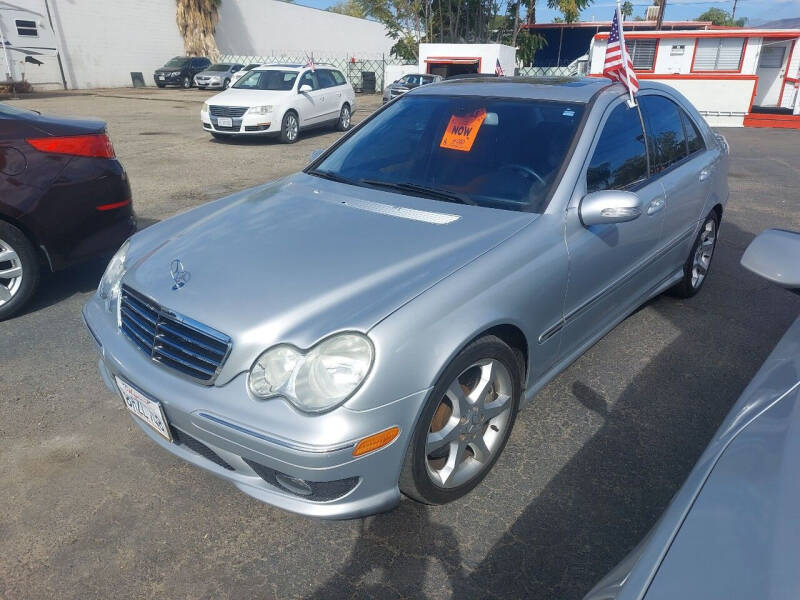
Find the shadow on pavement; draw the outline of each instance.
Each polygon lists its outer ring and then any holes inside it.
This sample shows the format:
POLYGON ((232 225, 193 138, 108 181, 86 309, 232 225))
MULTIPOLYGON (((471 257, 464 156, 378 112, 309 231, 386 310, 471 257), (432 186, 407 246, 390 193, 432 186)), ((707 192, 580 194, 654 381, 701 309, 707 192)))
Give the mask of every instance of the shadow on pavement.
MULTIPOLYGON (((632 549, 660 516, 734 402, 798 312, 797 298, 762 282, 738 267, 738 259, 752 236, 726 222, 722 239, 739 240, 727 246, 721 241, 715 266, 704 290, 693 300, 659 297, 648 305, 655 317, 673 327, 677 332, 654 359, 648 360, 619 397, 608 400, 584 380, 599 375, 595 372, 582 373, 573 367, 560 376, 574 378, 567 386, 585 409, 602 417, 603 425, 525 507, 520 515, 473 569, 459 562, 462 550, 451 530, 431 522, 429 508, 406 501, 393 513, 378 516, 366 527, 344 570, 319 589, 312 598, 377 597, 385 596, 426 597, 419 583, 424 580, 426 563, 432 559, 442 562, 449 577, 440 591, 425 590, 436 597, 487 598, 575 599, 580 598, 632 549), (420 535, 416 527, 425 527, 429 532, 420 535), (367 580, 368 573, 379 580, 367 580)), ((617 367, 621 371, 632 370, 636 349, 620 351, 617 367)), ((469 536, 470 523, 457 526, 462 536, 469 536)), ((487 519, 487 511, 470 517, 487 519)), ((495 468, 505 468, 502 459, 495 468)), ((480 486, 471 495, 482 494, 480 486)), ((513 476, 526 477, 524 470, 513 476)))

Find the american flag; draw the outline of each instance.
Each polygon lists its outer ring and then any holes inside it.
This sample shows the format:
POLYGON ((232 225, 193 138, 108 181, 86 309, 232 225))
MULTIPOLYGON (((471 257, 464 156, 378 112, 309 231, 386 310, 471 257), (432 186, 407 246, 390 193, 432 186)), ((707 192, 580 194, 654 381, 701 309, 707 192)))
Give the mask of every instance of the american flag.
POLYGON ((603 75, 615 81, 621 81, 628 89, 633 101, 633 95, 639 90, 639 83, 633 68, 632 62, 624 41, 624 34, 621 25, 619 6, 617 5, 608 38, 603 75))
POLYGON ((500 64, 499 59, 496 60, 495 75, 498 76, 504 76, 504 73, 500 64))
POLYGON ((313 57, 313 52, 310 56, 306 54, 307 60, 305 67, 306 67, 310 68, 312 72, 315 71, 315 67, 313 57))

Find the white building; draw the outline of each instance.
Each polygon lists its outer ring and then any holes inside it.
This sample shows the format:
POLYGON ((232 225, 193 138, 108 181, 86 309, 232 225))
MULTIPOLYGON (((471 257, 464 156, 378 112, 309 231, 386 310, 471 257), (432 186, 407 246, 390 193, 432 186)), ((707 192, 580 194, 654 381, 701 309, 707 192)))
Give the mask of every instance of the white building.
POLYGON ((440 75, 444 77, 459 74, 473 73, 494 74, 498 61, 505 75, 513 75, 516 62, 516 48, 499 44, 478 44, 420 43, 419 48, 419 72, 440 75))
MULTIPOLYGON (((705 117, 713 126, 800 127, 800 30, 770 30, 731 28, 718 28, 704 31, 647 31, 625 32, 625 39, 639 80, 656 80, 672 86, 685 95, 705 117)), ((590 75, 602 76, 608 32, 594 35, 590 49, 590 75)))
MULTIPOLYGON (((152 72, 172 57, 184 55, 183 40, 177 29, 175 0, 0 0, 0 25, 8 35, 17 28, 17 21, 35 21, 37 37, 54 40, 58 55, 41 58, 42 65, 25 64, 25 77, 37 89, 66 87, 70 89, 131 86, 131 72, 142 72, 146 83, 152 86, 152 72)), ((369 54, 373 57, 388 53, 393 43, 382 24, 274 0, 225 0, 220 5, 216 37, 221 54, 256 55, 311 53, 342 57, 369 54)), ((5 79, 6 65, 0 51, 1 79, 5 79)))

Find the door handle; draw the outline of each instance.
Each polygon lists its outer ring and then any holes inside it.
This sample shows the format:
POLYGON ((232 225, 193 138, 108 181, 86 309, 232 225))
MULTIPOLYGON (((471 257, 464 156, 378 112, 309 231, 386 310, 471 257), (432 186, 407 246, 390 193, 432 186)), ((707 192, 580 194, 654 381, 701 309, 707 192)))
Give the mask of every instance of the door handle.
POLYGON ((662 210, 665 206, 665 200, 662 196, 654 199, 649 203, 646 211, 648 215, 652 215, 657 213, 662 210))
POLYGON ((699 175, 699 179, 700 181, 704 181, 708 179, 710 177, 711 173, 709 169, 703 168, 705 169, 702 169, 699 175))

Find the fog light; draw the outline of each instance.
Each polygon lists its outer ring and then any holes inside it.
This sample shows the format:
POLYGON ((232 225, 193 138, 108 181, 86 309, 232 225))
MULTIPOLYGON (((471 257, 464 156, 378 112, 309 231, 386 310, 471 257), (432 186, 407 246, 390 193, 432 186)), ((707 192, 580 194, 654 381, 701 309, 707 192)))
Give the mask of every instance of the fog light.
POLYGON ((391 427, 391 428, 367 437, 358 442, 353 451, 353 456, 358 456, 375 451, 391 443, 399 434, 399 427, 391 427))
POLYGON ((309 483, 304 480, 279 472, 275 474, 275 478, 278 483, 289 491, 295 494, 305 496, 310 496, 313 492, 313 491, 309 483))

